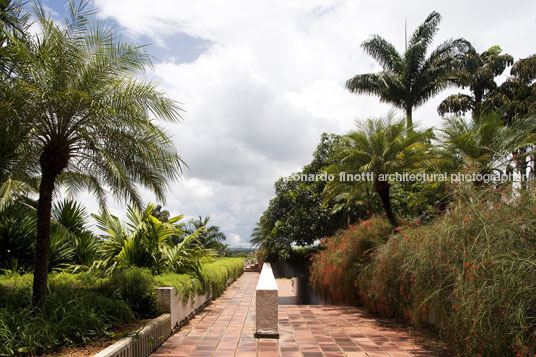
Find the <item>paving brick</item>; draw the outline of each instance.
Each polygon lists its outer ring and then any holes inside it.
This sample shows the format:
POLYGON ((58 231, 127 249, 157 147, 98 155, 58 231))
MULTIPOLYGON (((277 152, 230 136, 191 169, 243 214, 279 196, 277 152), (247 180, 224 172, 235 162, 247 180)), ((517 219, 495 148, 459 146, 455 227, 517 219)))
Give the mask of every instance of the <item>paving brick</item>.
POLYGON ((255 288, 260 273, 254 272, 247 272, 230 286, 221 297, 215 300, 195 316, 153 353, 155 357, 210 356, 268 357, 275 356, 291 357, 350 356, 356 357, 391 356, 435 356, 424 348, 411 338, 403 327, 385 327, 365 312, 357 308, 348 306, 296 305, 278 305, 280 339, 255 339, 255 288))

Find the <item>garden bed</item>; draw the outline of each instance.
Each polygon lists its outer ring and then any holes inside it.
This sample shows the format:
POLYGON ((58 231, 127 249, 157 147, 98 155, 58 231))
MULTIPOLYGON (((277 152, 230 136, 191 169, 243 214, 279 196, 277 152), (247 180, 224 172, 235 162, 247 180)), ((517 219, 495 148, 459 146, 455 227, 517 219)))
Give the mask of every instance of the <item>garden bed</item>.
POLYGON ((42 354, 74 346, 89 346, 83 349, 91 349, 94 345, 88 343, 112 336, 121 326, 157 316, 156 301, 154 289, 159 286, 172 286, 176 288, 180 296, 186 297, 205 292, 215 297, 220 295, 226 287, 229 278, 235 279, 243 273, 243 260, 239 258, 223 258, 203 265, 198 276, 187 274, 168 274, 153 276, 149 271, 138 268, 126 269, 104 278, 85 273, 76 274, 54 273, 49 276, 49 295, 41 312, 33 313, 30 307, 32 274, 21 275, 13 274, 0 276, 0 355, 17 355, 42 354))

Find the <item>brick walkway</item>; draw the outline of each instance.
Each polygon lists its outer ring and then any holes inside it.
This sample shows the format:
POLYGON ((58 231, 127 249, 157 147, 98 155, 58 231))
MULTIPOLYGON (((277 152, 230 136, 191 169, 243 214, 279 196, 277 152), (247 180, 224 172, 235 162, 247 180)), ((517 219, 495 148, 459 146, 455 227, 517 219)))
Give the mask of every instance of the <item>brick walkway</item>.
POLYGON ((279 305, 279 340, 271 339, 257 339, 253 337, 255 326, 255 289, 259 273, 244 273, 244 275, 231 285, 221 297, 215 300, 206 308, 192 319, 151 355, 155 357, 207 356, 324 356, 434 356, 434 354, 416 345, 405 330, 399 327, 383 327, 381 323, 354 307, 330 306, 279 305))

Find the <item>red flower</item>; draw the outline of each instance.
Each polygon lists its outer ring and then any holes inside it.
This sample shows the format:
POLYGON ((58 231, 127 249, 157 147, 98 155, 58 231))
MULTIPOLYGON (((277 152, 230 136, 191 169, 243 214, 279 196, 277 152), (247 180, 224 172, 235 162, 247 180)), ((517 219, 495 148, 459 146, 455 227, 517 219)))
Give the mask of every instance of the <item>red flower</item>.
POLYGON ((397 228, 395 229, 397 232, 401 231, 402 227, 401 229, 401 226, 397 226, 399 227, 395 227, 397 228))

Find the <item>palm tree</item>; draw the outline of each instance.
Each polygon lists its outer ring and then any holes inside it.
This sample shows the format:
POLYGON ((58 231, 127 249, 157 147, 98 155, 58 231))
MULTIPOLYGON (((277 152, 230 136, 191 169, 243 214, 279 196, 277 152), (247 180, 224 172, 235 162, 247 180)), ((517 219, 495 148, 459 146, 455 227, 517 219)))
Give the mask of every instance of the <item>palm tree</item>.
POLYGON ((200 235, 200 239, 201 243, 205 248, 214 249, 219 248, 222 241, 226 240, 226 235, 222 232, 220 232, 220 228, 216 226, 209 225, 210 220, 210 216, 203 218, 200 216, 195 219, 191 219, 185 229, 186 234, 191 234, 195 231, 204 228, 204 231, 200 235))
MULTIPOLYGON (((491 113, 480 116, 475 120, 470 121, 457 117, 444 118, 443 128, 440 135, 446 155, 451 155, 462 160, 463 164, 466 168, 477 168, 480 174, 505 173, 510 169, 513 162, 525 161, 526 156, 533 154, 532 145, 536 144, 536 125, 533 118, 529 117, 518 119, 507 125, 497 113, 491 113), (523 152, 523 157, 517 157, 511 152, 523 152)), ((483 182, 476 181, 475 185, 483 182)))
POLYGON ((414 108, 424 103, 430 98, 453 83, 453 74, 463 56, 471 47, 470 43, 463 39, 449 40, 439 46, 426 57, 427 51, 438 29, 442 17, 436 12, 432 12, 427 18, 414 32, 409 40, 406 51, 403 56, 396 50, 394 46, 379 35, 375 35, 370 39, 362 43, 362 48, 382 66, 383 71, 377 73, 359 74, 348 80, 345 85, 351 92, 371 94, 379 96, 382 102, 390 103, 405 111, 408 129, 412 127, 412 112, 414 108))
POLYGON ((334 155, 335 163, 327 169, 331 172, 343 172, 348 174, 365 173, 370 173, 373 181, 373 186, 381 201, 383 208, 390 223, 396 226, 398 222, 392 210, 389 191, 391 184, 385 179, 385 175, 397 173, 408 170, 425 161, 429 141, 432 137, 432 130, 422 131, 416 131, 406 126, 403 119, 395 119, 394 114, 390 112, 385 118, 369 119, 364 122, 357 123, 358 128, 342 137, 341 145, 334 155))
POLYGON ((40 174, 39 195, 37 210, 37 235, 33 295, 33 306, 40 306, 45 299, 47 288, 48 255, 50 240, 50 222, 53 193, 60 183, 75 193, 86 188, 95 195, 101 204, 105 205, 106 187, 116 197, 140 207, 141 201, 137 186, 143 186, 153 191, 158 199, 163 200, 169 179, 175 179, 180 173, 182 164, 169 137, 155 122, 154 118, 175 122, 180 119, 178 105, 159 91, 154 83, 141 77, 146 67, 151 65, 149 56, 143 48, 129 45, 118 40, 111 27, 101 23, 92 24, 88 19, 92 13, 85 10, 88 4, 84 2, 77 6, 70 1, 70 19, 63 28, 47 18, 42 8, 35 6, 36 23, 40 26, 40 33, 27 41, 18 41, 21 63, 17 68, 17 80, 25 99, 25 104, 33 115, 22 115, 17 119, 32 128, 25 136, 24 151, 40 174))
POLYGON ((263 249, 266 234, 264 231, 262 223, 260 222, 261 221, 257 222, 251 234, 251 238, 249 242, 253 247, 257 247, 261 249, 263 249))
POLYGON ((507 67, 513 64, 513 57, 508 54, 501 54, 502 50, 499 46, 493 46, 479 55, 473 48, 468 52, 463 63, 462 70, 458 71, 455 77, 457 84, 463 87, 469 87, 473 95, 469 95, 460 93, 451 95, 441 102, 438 108, 439 115, 443 115, 448 112, 460 115, 471 110, 474 118, 481 116, 481 109, 483 101, 486 100, 488 95, 497 88, 495 77, 501 75, 507 67))

